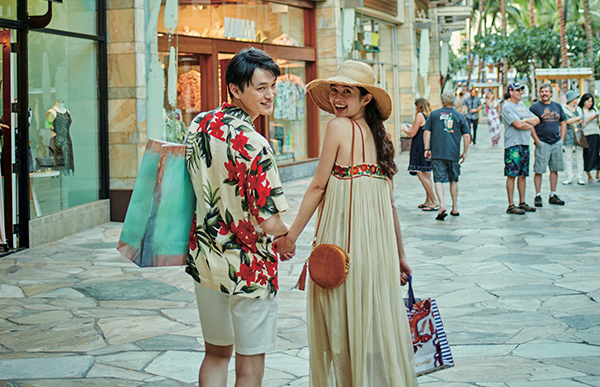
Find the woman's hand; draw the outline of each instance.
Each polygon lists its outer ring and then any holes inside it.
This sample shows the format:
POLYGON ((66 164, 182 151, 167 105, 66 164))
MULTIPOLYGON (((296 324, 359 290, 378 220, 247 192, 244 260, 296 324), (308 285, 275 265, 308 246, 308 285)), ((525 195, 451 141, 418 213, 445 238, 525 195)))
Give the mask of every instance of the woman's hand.
POLYGON ((287 234, 282 236, 277 237, 273 243, 275 250, 280 254, 280 258, 282 261, 286 261, 290 259, 295 255, 295 251, 296 247, 295 242, 290 239, 287 234))
POLYGON ((405 258, 401 258, 400 261, 401 282, 402 287, 403 286, 408 282, 408 275, 412 275, 412 271, 405 258))

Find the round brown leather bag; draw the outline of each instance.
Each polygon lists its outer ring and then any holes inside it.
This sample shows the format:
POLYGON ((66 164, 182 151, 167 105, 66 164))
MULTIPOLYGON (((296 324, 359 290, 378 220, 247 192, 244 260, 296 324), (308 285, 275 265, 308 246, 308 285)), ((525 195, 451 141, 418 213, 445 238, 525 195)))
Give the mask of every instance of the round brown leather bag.
MULTIPOLYGON (((307 270, 313 282, 323 289, 332 289, 341 285, 345 280, 349 271, 350 263, 349 254, 351 225, 353 181, 354 141, 354 120, 352 120, 352 160, 350 168, 350 192, 348 224, 348 242, 346 251, 334 244, 323 244, 316 246, 316 238, 320 226, 323 210, 322 206, 313 241, 313 249, 310 256, 306 261, 299 279, 295 287, 301 290, 305 289, 306 274, 307 270)), ((324 196, 323 203, 326 200, 324 196)))
POLYGON ((338 246, 333 244, 321 244, 313 250, 308 260, 308 271, 311 278, 316 284, 325 289, 332 289, 337 287, 344 282, 348 273, 350 263, 349 258, 345 251, 338 246))

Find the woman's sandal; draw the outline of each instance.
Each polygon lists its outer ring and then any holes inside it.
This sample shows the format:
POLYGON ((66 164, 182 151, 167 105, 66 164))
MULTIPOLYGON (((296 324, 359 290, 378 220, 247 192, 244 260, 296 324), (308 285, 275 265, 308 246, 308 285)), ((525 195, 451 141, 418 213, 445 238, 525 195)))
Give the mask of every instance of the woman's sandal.
POLYGON ((447 216, 448 215, 446 211, 442 211, 444 212, 438 214, 436 218, 436 220, 438 220, 443 221, 447 216))

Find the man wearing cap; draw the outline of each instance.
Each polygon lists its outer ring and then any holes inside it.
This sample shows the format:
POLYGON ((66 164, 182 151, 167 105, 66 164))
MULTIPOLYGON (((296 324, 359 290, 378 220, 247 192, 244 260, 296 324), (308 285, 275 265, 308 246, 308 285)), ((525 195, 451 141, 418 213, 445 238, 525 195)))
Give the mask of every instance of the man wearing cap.
POLYGON ((521 100, 524 87, 517 82, 508 85, 507 91, 504 96, 505 102, 502 107, 501 114, 505 128, 504 137, 504 146, 505 150, 504 154, 505 170, 504 174, 507 178, 506 187, 508 199, 508 206, 507 213, 522 215, 528 212, 535 212, 536 209, 531 207, 525 203, 526 178, 529 174, 529 164, 530 156, 529 145, 531 138, 530 131, 539 123, 539 119, 525 106, 521 100), (517 186, 519 197, 519 207, 515 206, 513 199, 514 193, 515 178, 517 181, 517 186))
POLYGON ((425 152, 425 159, 432 159, 433 175, 436 194, 439 200, 440 206, 436 219, 443 221, 447 215, 442 183, 449 182, 453 205, 450 215, 455 216, 460 215, 457 209, 458 187, 458 177, 460 173, 460 163, 465 161, 470 138, 469 128, 463 115, 453 108, 455 98, 453 92, 444 92, 441 97, 443 107, 432 112, 425 123, 423 132, 425 152), (463 153, 460 152, 460 146, 461 136, 463 140, 463 153))
POLYGON ((558 171, 563 171, 564 169, 562 145, 565 137, 567 128, 566 117, 560 104, 551 101, 553 92, 550 84, 545 83, 540 86, 540 100, 531 105, 530 110, 540 119, 540 123, 535 126, 531 133, 535 143, 534 182, 536 193, 534 204, 537 207, 542 207, 541 191, 542 175, 549 166, 550 172, 549 178, 551 191, 549 198, 549 204, 562 205, 566 203, 557 197, 556 191, 558 176, 558 171))
POLYGON ((482 111, 483 105, 480 99, 477 95, 477 89, 473 87, 470 91, 470 95, 464 98, 461 104, 461 108, 460 112, 464 114, 470 129, 472 128, 472 134, 471 138, 474 146, 476 143, 476 138, 479 116, 479 111, 482 111))
POLYGON ((565 93, 565 99, 566 103, 562 105, 563 110, 567 118, 566 122, 567 126, 567 130, 563 144, 564 158, 564 164, 567 175, 567 179, 563 181, 563 185, 571 184, 573 179, 573 157, 575 157, 577 164, 577 171, 576 176, 578 185, 585 185, 584 173, 583 148, 575 143, 575 135, 577 131, 581 130, 581 125, 583 122, 583 110, 577 105, 580 95, 574 90, 570 90, 565 93))

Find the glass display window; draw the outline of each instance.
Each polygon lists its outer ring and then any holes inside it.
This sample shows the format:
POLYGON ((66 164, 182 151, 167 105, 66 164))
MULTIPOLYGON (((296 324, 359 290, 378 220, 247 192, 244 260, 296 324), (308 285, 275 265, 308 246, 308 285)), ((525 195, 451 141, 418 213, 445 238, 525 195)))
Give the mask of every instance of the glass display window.
MULTIPOLYGON (((50 23, 46 28, 88 34, 93 35, 97 35, 97 16, 96 12, 97 8, 97 0, 67 0, 60 3, 50 3, 52 7, 52 19, 50 23)), ((27 6, 29 15, 42 15, 46 13, 49 4, 48 0, 27 0, 27 6)))
POLYGON ((305 63, 301 61, 276 60, 281 69, 281 74, 277 80, 277 93, 274 110, 269 121, 269 137, 278 165, 307 159, 307 133, 306 110, 305 63))
POLYGON ((32 32, 29 35, 29 89, 30 125, 29 130, 30 156, 28 162, 29 166, 31 191, 30 196, 32 218, 97 200, 99 196, 99 139, 97 49, 96 41, 32 32))
POLYGON ((304 11, 299 8, 286 5, 271 3, 265 1, 241 2, 226 4, 197 5, 192 1, 180 0, 177 14, 175 18, 165 15, 165 9, 166 5, 162 5, 158 19, 158 32, 198 37, 225 39, 292 46, 304 46, 304 11))
POLYGON ((11 19, 13 20, 17 18, 17 0, 0 0, 0 18, 11 19))

